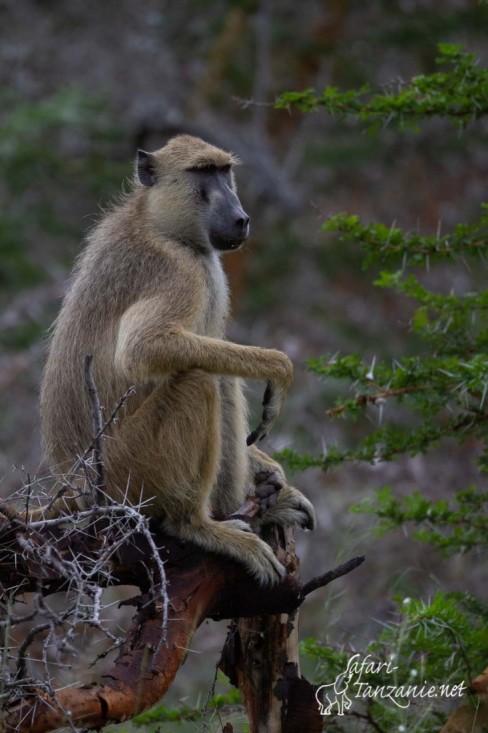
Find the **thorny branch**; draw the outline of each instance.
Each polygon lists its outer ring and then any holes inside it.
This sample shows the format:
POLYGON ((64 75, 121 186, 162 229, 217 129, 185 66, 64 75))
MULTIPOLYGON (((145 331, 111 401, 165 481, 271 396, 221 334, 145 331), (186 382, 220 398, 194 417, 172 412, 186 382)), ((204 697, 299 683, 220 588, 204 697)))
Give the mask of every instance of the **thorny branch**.
MULTIPOLYGON (((47 493, 48 502, 44 508, 44 515, 49 515, 50 510, 68 493, 72 496, 80 497, 84 495, 97 506, 107 504, 107 496, 104 487, 102 441, 108 429, 116 420, 127 400, 135 391, 134 386, 129 387, 119 401, 106 421, 101 425, 101 417, 102 413, 99 398, 91 372, 91 357, 85 356, 84 363, 85 381, 90 396, 94 418, 94 436, 91 443, 76 461, 68 474, 64 474, 57 479, 54 485, 50 487, 47 493), (95 465, 99 470, 94 486, 91 478, 90 465, 95 465), (86 490, 80 487, 78 478, 88 484, 86 490), (89 455, 94 453, 94 460, 89 464, 89 455), (57 484, 61 483, 61 487, 55 490, 57 484), (81 474, 77 473, 81 470, 81 474)), ((40 490, 43 479, 37 479, 36 486, 40 497, 40 490)), ((47 481, 57 477, 49 476, 47 481)), ((26 518, 29 513, 26 509, 26 518)), ((30 504, 28 498, 26 505, 30 504)))
POLYGON ((84 377, 86 386, 92 409, 93 431, 94 436, 93 445, 93 460, 92 464, 96 475, 93 500, 94 504, 101 505, 105 504, 105 498, 104 489, 105 483, 101 441, 102 437, 102 409, 91 369, 93 359, 93 355, 86 355, 84 359, 84 377))
POLYGON ((100 727, 110 720, 123 720, 154 704, 166 692, 185 656, 194 630, 206 618, 220 619, 265 614, 293 613, 311 591, 357 567, 363 558, 357 558, 303 585, 289 574, 277 587, 262 589, 251 580, 242 567, 223 557, 204 553, 200 549, 146 529, 146 520, 132 507, 112 506, 86 512, 63 518, 69 529, 48 520, 43 528, 40 521, 32 527, 6 521, 0 528, 0 548, 4 561, 0 566, 0 582, 6 588, 4 610, 7 618, 4 625, 9 658, 4 662, 1 697, 6 713, 6 733, 34 731, 44 733, 69 722, 73 729, 78 720, 87 726, 100 727), (76 655, 76 640, 88 627, 94 627, 105 636, 111 648, 96 655, 95 664, 116 648, 119 655, 102 681, 80 688, 61 686, 52 669, 66 669, 76 655), (126 603, 137 606, 138 612, 128 632, 117 637, 109 628, 102 599, 102 588, 112 585, 139 585, 141 593, 126 603), (11 613, 11 598, 33 590, 36 615, 11 613), (61 612, 46 604, 45 596, 58 591, 66 593, 66 601, 61 612), (162 592, 158 567, 170 576, 171 604, 162 592), (15 646, 19 633, 28 623, 34 623, 21 645, 15 646), (86 525, 94 516, 99 531, 96 536, 86 530, 86 525), (147 566, 153 565, 154 579, 147 576, 147 566), (35 670, 40 663, 41 679, 35 670))
POLYGON ((91 370, 92 356, 86 356, 83 365, 86 385, 92 409, 94 437, 92 443, 78 460, 71 474, 59 478, 50 476, 33 482, 28 474, 26 484, 10 501, 22 500, 26 508, 20 514, 10 503, 0 502, 0 512, 7 521, 0 529, 0 553, 5 564, 12 558, 14 571, 26 564, 26 577, 2 590, 0 608, 3 617, 0 621, 5 637, 4 646, 9 650, 2 660, 3 683, 0 692, 0 700, 11 702, 31 693, 33 683, 40 691, 45 690, 57 702, 52 666, 68 670, 77 652, 75 645, 89 627, 98 630, 112 646, 98 654, 92 665, 122 645, 125 637, 111 633, 110 624, 104 618, 103 588, 115 584, 112 574, 121 548, 135 536, 142 536, 146 543, 145 568, 149 590, 148 602, 157 602, 161 612, 160 644, 165 643, 167 634, 168 600, 164 564, 149 527, 149 519, 141 513, 143 506, 113 505, 107 506, 104 481, 102 439, 133 389, 127 390, 106 422, 102 425, 102 409, 91 370), (69 491, 71 495, 85 495, 90 497, 92 507, 85 511, 50 517, 51 508, 69 491), (36 521, 30 521, 31 500, 41 498, 32 494, 35 487, 42 497, 44 483, 52 483, 52 477, 61 487, 44 507, 35 513, 36 521), (66 601, 63 612, 55 611, 47 605, 44 597, 50 590, 45 578, 50 576, 66 592, 66 601), (34 590, 34 596, 30 601, 31 611, 23 614, 12 613, 13 602, 21 600, 26 592, 34 590), (44 683, 30 676, 40 663, 43 673, 44 683), (73 472, 81 467, 85 468, 83 484, 73 472), (2 529, 8 544, 2 548, 2 529), (90 468, 95 469, 95 482, 91 478, 90 468), (93 451, 93 459, 89 465, 87 458, 93 451), (23 639, 16 648, 16 637, 23 639), (23 630, 19 637, 18 628, 23 630))
POLYGON ((11 508, 4 512, 4 525, 0 527, 0 552, 3 561, 0 572, 2 587, 0 609, 3 617, 0 621, 5 637, 4 648, 8 650, 3 659, 3 682, 0 699, 6 706, 32 693, 33 683, 38 688, 42 680, 34 680, 36 667, 41 666, 45 689, 56 699, 53 665, 59 670, 69 669, 78 653, 76 646, 89 628, 94 628, 106 638, 110 646, 97 656, 92 664, 122 646, 126 637, 112 632, 102 595, 104 587, 118 584, 117 575, 120 554, 139 536, 145 541, 144 566, 147 572, 145 582, 139 577, 140 586, 148 585, 147 603, 157 603, 160 613, 159 644, 164 644, 167 636, 168 600, 164 563, 149 526, 149 519, 140 513, 140 507, 118 505, 98 507, 73 515, 38 521, 25 524, 11 508), (62 589, 67 596, 61 612, 47 605, 45 595, 62 589), (13 613, 14 599, 29 603, 33 610, 23 614, 13 613), (34 591, 34 597, 28 600, 24 593, 34 591), (97 533, 90 531, 96 525, 97 533), (16 584, 9 584, 13 577, 16 584), (26 624, 32 626, 25 631, 26 624), (15 639, 22 639, 19 645, 15 639))
POLYGON ((95 435, 92 442, 80 457, 72 469, 72 473, 76 472, 94 449, 97 441, 99 441, 105 434, 107 430, 115 421, 119 412, 124 406, 128 398, 135 393, 135 386, 130 386, 116 405, 110 416, 95 435))
MULTIPOLYGON (((368 404, 376 404, 377 402, 381 402, 388 398, 395 397, 399 397, 408 394, 413 394, 428 390, 430 387, 426 385, 412 385, 400 388, 392 389, 379 389, 376 393, 365 395, 360 395, 355 398, 355 404, 362 407, 368 404)), ((329 417, 341 415, 346 409, 346 405, 341 405, 327 409, 325 414, 329 417)))
POLYGON ((362 564, 365 560, 365 556, 357 556, 339 566, 334 569, 312 579, 303 585, 302 590, 303 597, 305 597, 317 589, 325 586, 334 580, 350 572, 362 564))

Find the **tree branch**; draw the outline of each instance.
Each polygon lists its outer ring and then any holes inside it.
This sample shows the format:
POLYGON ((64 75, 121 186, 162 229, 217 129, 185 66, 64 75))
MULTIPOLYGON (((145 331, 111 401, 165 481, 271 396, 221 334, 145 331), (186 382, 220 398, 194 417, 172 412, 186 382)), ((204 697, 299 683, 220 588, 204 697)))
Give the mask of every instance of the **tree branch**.
POLYGON ((365 556, 357 556, 332 570, 327 572, 320 576, 316 577, 304 584, 301 590, 304 598, 317 589, 325 586, 334 580, 350 572, 362 564, 365 560, 365 556))
MULTIPOLYGON (((138 609, 110 671, 97 682, 77 688, 69 687, 51 692, 42 681, 27 679, 25 686, 15 686, 15 680, 5 686, 12 694, 5 707, 4 733, 44 733, 66 724, 100 728, 110 722, 122 721, 150 707, 166 693, 186 655, 194 631, 207 618, 217 619, 274 616, 279 619, 279 614, 293 614, 312 590, 349 571, 359 564, 357 559, 302 586, 296 577, 288 574, 278 586, 262 588, 245 572, 243 567, 222 556, 202 552, 201 548, 181 542, 158 531, 151 532, 151 545, 143 531, 131 532, 127 523, 109 516, 110 506, 92 510, 92 521, 97 527, 96 537, 78 522, 67 529, 46 522, 44 528, 37 521, 35 528, 20 523, 17 516, 0 522, 0 582, 7 593, 34 591, 46 595, 70 588, 74 571, 102 587, 121 585, 137 585, 141 593, 129 602, 138 609), (166 602, 161 591, 161 569, 163 564, 170 594, 166 602), (113 548, 105 567, 99 561, 101 549, 113 548), (152 558, 154 546, 159 548, 158 557, 160 565, 152 558), (165 625, 167 629, 166 642, 161 642, 165 625)), ((301 680, 296 669, 285 685, 289 693, 309 684, 301 680)), ((22 664, 25 672, 26 655, 24 651, 22 664)), ((291 627, 284 625, 287 639, 291 627)), ((135 513, 135 509, 127 506, 128 513, 135 513)))
POLYGON ((95 504, 100 506, 106 503, 104 488, 105 488, 104 467, 101 444, 102 432, 102 410, 91 368, 93 357, 91 354, 84 357, 84 378, 92 410, 93 432, 94 437, 93 444, 93 467, 96 475, 93 500, 95 504))

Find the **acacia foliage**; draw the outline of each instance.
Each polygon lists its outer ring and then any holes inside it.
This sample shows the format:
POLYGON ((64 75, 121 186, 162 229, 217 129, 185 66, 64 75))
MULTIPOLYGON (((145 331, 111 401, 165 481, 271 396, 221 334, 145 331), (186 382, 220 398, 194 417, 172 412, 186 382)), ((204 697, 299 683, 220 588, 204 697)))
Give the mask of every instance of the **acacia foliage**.
MULTIPOLYGON (((336 380, 346 385, 349 396, 339 398, 325 413, 330 418, 360 419, 367 410, 376 409, 378 428, 371 430, 352 450, 330 445, 320 455, 300 454, 286 449, 279 457, 295 470, 316 467, 328 470, 352 461, 375 463, 395 460, 402 455, 424 454, 445 441, 462 442, 475 439, 481 445, 477 460, 481 474, 488 472, 488 290, 480 288, 462 292, 438 292, 428 276, 436 265, 456 267, 460 262, 474 269, 484 269, 488 251, 488 204, 482 202, 480 218, 469 224, 460 223, 449 233, 423 234, 380 223, 365 223, 355 214, 341 213, 332 216, 322 225, 325 232, 335 233, 340 243, 351 242, 360 248, 365 268, 373 265, 380 271, 373 283, 377 287, 391 290, 409 300, 412 306, 409 339, 403 356, 366 360, 362 354, 326 355, 309 361, 308 368, 321 378, 336 380), (393 403, 402 407, 401 411, 385 410, 393 403)), ((417 492, 403 502, 392 498, 391 490, 381 489, 375 502, 366 503, 366 509, 377 513, 385 527, 396 526, 410 520, 451 529, 452 549, 456 551, 465 547, 461 538, 466 537, 466 547, 485 546, 487 541, 486 492, 474 486, 461 487, 452 504, 447 501, 432 502, 417 492)), ((443 91, 444 105, 436 106, 437 114, 453 121, 452 110, 461 91, 458 83, 461 73, 478 78, 472 89, 488 83, 488 70, 477 68, 473 55, 462 52, 459 47, 442 44, 440 61, 450 60, 454 68, 449 72, 422 77, 422 88, 429 89, 435 98, 443 91)), ((449 548, 449 541, 440 540, 437 530, 418 535, 449 548)), ((366 108, 374 107, 380 116, 378 99, 390 100, 394 97, 381 94, 371 98, 366 108)), ((328 112, 350 114, 354 110, 332 105, 328 112)), ((388 123, 391 111, 386 102, 381 117, 388 123)), ((423 106, 419 101, 415 109, 421 121, 423 106)), ((406 89, 418 89, 418 76, 406 89)), ((478 107, 477 97, 472 97, 473 109, 478 107)))
POLYGON ((464 51, 460 44, 439 44, 438 64, 445 64, 448 68, 429 75, 415 76, 407 83, 400 79, 390 85, 380 94, 375 94, 367 84, 356 90, 342 91, 333 86, 327 86, 321 94, 316 94, 314 89, 283 93, 275 103, 278 109, 297 109, 303 112, 309 112, 322 108, 330 114, 344 117, 352 115, 365 122, 376 125, 395 123, 401 131, 407 126, 416 127, 428 117, 440 116, 462 127, 488 113, 488 69, 478 68, 475 55, 464 51))
MULTIPOLYGON (((410 311, 409 333, 403 354, 366 358, 363 354, 327 355, 309 361, 308 368, 322 380, 333 380, 342 396, 325 410, 329 419, 356 420, 375 425, 351 448, 329 445, 319 454, 284 451, 278 457, 294 469, 319 467, 326 471, 353 462, 379 463, 392 462, 405 455, 429 454, 434 448, 448 450, 467 441, 474 445, 479 481, 458 488, 453 496, 433 497, 418 489, 401 498, 393 485, 381 487, 351 510, 374 515, 378 534, 414 523, 414 538, 429 544, 446 554, 470 552, 474 565, 488 542, 488 493, 484 474, 488 471, 488 290, 478 287, 488 254, 488 205, 481 202, 481 214, 472 224, 459 223, 448 233, 425 234, 403 230, 389 223, 365 222, 353 213, 338 213, 324 223, 323 231, 334 234, 338 242, 357 245, 365 267, 375 269, 374 287, 386 289, 407 300, 410 311), (469 288, 444 287, 461 265, 472 273, 469 288), (439 268, 445 275, 440 278, 432 277, 439 268)), ((330 87, 318 95, 311 90, 282 94, 277 106, 312 112, 321 108, 331 115, 356 118, 377 130, 392 123, 396 130, 417 129, 435 115, 462 129, 465 136, 488 112, 488 70, 479 67, 473 54, 467 53, 459 46, 442 44, 437 62, 448 69, 421 76, 375 95, 369 88, 342 92, 330 87)), ((487 605, 479 599, 463 593, 449 594, 440 592, 430 601, 397 598, 396 619, 361 652, 379 660, 396 659, 399 665, 398 680, 408 681, 419 675, 437 685, 450 680, 469 682, 487 666, 486 632, 487 605)), ((416 702, 406 712, 377 699, 355 709, 354 720, 361 720, 361 730, 391 730, 428 731, 437 729, 447 713, 440 700, 416 702)), ((304 645, 304 651, 316 661, 318 682, 327 682, 344 669, 350 654, 331 649, 314 639, 304 645)), ((347 716, 332 723, 331 730, 357 730, 347 716)))

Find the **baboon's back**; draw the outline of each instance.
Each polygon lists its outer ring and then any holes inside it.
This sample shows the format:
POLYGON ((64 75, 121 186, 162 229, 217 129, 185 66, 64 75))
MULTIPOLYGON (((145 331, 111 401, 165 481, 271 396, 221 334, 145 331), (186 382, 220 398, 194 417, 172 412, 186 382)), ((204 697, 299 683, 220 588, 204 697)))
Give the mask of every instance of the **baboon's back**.
MULTIPOLYGON (((139 298, 157 292, 163 297, 173 265, 171 257, 162 249, 155 248, 145 233, 144 223, 138 220, 137 197, 133 196, 121 207, 106 216, 88 237, 88 242, 75 267, 61 311, 54 325, 41 390, 41 429, 47 456, 51 464, 69 464, 90 445, 93 435, 91 410, 83 372, 84 357, 89 354, 93 356, 92 370, 100 401, 106 418, 131 384, 115 370, 114 358, 119 322, 123 313, 139 298)), ((131 397, 129 410, 134 411, 152 387, 149 383, 138 386, 137 394, 131 397)))

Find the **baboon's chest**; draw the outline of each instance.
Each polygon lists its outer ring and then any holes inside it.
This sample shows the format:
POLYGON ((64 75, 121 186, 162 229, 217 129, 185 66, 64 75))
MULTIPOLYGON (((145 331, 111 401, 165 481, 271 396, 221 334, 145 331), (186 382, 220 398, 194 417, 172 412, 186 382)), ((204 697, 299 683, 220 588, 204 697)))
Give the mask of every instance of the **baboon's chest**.
POLYGON ((206 296, 204 300, 204 304, 198 324, 197 330, 202 333, 214 337, 221 338, 224 334, 228 312, 229 304, 227 279, 223 270, 220 258, 215 253, 211 253, 202 263, 206 286, 206 296))

